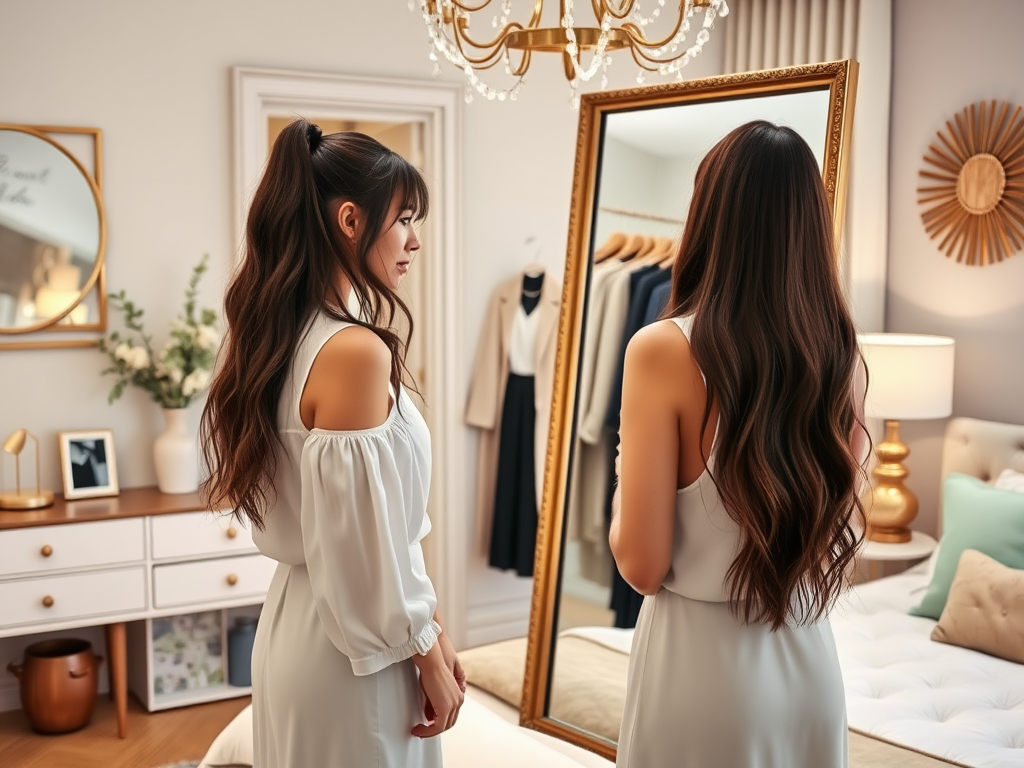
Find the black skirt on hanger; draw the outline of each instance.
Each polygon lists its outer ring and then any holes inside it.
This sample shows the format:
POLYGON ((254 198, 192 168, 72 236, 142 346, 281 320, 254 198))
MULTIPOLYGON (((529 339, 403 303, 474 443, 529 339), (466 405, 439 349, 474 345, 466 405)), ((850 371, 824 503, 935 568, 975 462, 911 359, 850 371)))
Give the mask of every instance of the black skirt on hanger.
POLYGON ((529 577, 533 575, 538 513, 536 499, 535 446, 535 381, 533 376, 521 376, 510 372, 505 391, 500 432, 496 482, 496 493, 489 554, 489 566, 504 570, 515 570, 519 576, 529 577))

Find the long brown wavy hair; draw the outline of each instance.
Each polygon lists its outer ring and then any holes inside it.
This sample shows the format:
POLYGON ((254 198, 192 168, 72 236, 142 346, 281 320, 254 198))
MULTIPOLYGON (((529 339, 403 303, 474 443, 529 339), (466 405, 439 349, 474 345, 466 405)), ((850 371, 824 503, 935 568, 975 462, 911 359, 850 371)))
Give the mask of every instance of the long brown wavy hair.
POLYGON ((854 518, 863 523, 863 509, 857 493, 864 470, 850 443, 852 433, 864 428, 855 398, 857 368, 862 365, 855 328, 840 286, 831 212, 818 166, 808 144, 792 129, 757 120, 737 128, 720 141, 700 163, 679 254, 673 270, 672 291, 666 318, 692 314, 691 350, 707 381, 708 396, 702 429, 702 445, 714 401, 720 409, 711 475, 728 513, 741 529, 741 546, 727 576, 733 609, 745 623, 768 623, 774 631, 789 623, 812 622, 824 616, 842 589, 860 537, 854 518))
POLYGON ((261 530, 273 497, 280 440, 277 421, 279 400, 291 366, 293 352, 312 317, 318 312, 372 329, 386 343, 392 354, 391 382, 396 388, 406 378, 405 353, 413 329, 409 309, 388 285, 373 274, 367 260, 374 243, 394 222, 386 221, 396 198, 421 221, 428 212, 428 190, 422 176, 410 163, 369 136, 348 131, 322 136, 319 128, 302 118, 287 125, 277 138, 248 213, 244 257, 226 292, 225 313, 228 327, 217 372, 213 378, 200 426, 203 455, 211 474, 201 490, 209 508, 229 507, 261 530), (353 201, 367 218, 358 243, 352 248, 342 236, 334 215, 341 201, 353 201), (338 294, 339 274, 348 279, 359 307, 357 315, 338 294), (398 310, 404 314, 409 332, 404 339, 392 331, 398 310))

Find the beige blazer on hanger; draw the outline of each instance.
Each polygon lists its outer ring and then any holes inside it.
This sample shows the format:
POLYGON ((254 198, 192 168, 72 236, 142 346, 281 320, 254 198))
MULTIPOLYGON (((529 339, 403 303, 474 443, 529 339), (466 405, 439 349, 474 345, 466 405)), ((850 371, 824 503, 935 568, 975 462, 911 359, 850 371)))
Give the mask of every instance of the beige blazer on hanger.
MULTIPOLYGON (((494 507, 501 418, 509 369, 509 352, 514 317, 521 304, 522 274, 517 275, 499 285, 492 296, 479 339, 473 369, 465 418, 467 423, 482 430, 478 452, 477 515, 477 545, 484 554, 488 553, 494 507)), ((555 363, 557 327, 562 285, 549 273, 545 275, 539 303, 534 311, 539 312, 535 368, 535 473, 538 514, 540 510, 543 487, 555 363)))

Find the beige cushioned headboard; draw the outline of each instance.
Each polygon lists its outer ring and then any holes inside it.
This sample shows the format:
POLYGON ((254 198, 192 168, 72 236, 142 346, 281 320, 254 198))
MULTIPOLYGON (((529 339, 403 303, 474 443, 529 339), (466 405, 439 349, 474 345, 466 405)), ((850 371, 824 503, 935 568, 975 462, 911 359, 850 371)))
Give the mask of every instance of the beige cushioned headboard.
POLYGON ((993 482, 1004 469, 1010 468, 1024 473, 1024 426, 960 417, 952 419, 948 424, 945 434, 941 477, 945 478, 952 471, 976 477, 986 482, 993 482))

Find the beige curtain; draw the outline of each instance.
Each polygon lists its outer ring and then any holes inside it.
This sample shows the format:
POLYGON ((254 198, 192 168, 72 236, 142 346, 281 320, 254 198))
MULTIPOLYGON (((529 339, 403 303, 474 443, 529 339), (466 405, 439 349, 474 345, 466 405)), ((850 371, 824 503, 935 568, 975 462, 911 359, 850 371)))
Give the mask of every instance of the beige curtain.
POLYGON ((892 0, 729 0, 730 13, 721 23, 725 37, 725 72, 742 72, 851 58, 860 63, 860 73, 855 108, 843 253, 844 280, 855 319, 862 331, 884 330, 887 250, 888 244, 888 157, 892 51, 891 46, 892 0))

